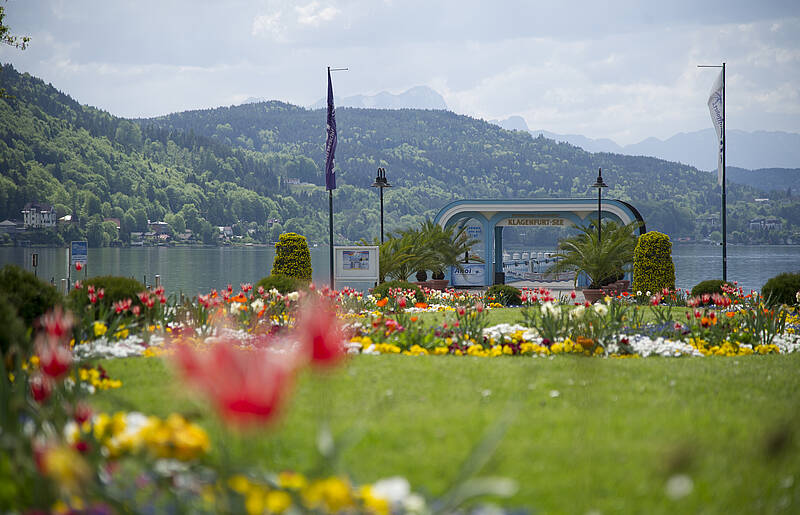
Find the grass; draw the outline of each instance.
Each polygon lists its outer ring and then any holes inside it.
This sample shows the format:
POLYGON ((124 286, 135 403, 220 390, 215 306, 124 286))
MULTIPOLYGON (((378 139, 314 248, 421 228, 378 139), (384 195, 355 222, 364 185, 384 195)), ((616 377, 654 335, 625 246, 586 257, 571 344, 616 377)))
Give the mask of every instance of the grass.
MULTIPOLYGON (((523 319, 522 312, 524 308, 501 308, 488 310, 487 320, 489 325, 494 325, 504 323, 514 324, 515 323, 522 323, 523 319)), ((449 318, 455 320, 455 314, 446 312, 419 313, 420 320, 430 325, 439 325, 449 318)), ((692 308, 682 307, 671 307, 671 316, 673 320, 685 322, 685 313, 692 308)), ((647 323, 655 320, 655 316, 649 306, 640 306, 638 309, 644 310, 644 321, 647 323)), ((662 311, 668 309, 662 306, 655 308, 662 311)))
POLYGON ((309 472, 318 463, 314 443, 321 409, 328 411, 335 435, 363 435, 342 456, 342 466, 360 483, 401 474, 410 480, 415 490, 440 495, 455 478, 462 463, 496 421, 515 413, 504 438, 481 474, 514 478, 520 487, 515 497, 501 501, 505 506, 530 508, 546 513, 586 513, 593 510, 605 513, 720 513, 796 511, 800 505, 800 447, 798 443, 800 416, 800 355, 735 358, 661 358, 610 360, 559 355, 555 359, 358 356, 328 377, 301 375, 289 409, 276 427, 233 438, 204 406, 190 399, 172 379, 170 369, 160 360, 135 357, 104 362, 111 376, 123 380, 123 388, 97 393, 92 402, 101 410, 133 409, 163 416, 173 411, 192 414, 210 431, 217 452, 224 445, 234 463, 309 472), (667 497, 665 484, 675 474, 686 474, 693 482, 693 491, 679 500, 667 497))

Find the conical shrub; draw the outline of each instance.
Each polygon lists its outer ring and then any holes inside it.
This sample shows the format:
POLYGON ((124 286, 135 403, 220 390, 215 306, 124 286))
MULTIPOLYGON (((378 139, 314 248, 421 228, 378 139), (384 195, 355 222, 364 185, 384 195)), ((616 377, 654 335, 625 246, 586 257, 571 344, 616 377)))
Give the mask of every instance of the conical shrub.
POLYGON ((284 233, 279 236, 279 240, 276 244, 276 254, 271 273, 273 275, 279 274, 304 280, 310 282, 312 278, 312 270, 310 253, 307 242, 305 237, 296 233, 284 233))

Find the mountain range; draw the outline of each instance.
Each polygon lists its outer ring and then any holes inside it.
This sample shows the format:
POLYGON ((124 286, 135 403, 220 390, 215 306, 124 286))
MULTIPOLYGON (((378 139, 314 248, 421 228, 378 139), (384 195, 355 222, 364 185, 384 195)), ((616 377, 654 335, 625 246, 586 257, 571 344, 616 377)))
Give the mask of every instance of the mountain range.
MULTIPOLYGON (((18 218, 26 202, 46 202, 54 206, 58 215, 72 214, 74 222, 61 237, 66 241, 87 237, 92 245, 106 244, 147 229, 148 221, 165 221, 178 235, 189 229, 208 243, 215 241, 216 227, 226 226, 257 241, 274 241, 281 232, 298 232, 317 242, 326 241, 328 196, 324 186, 325 112, 276 101, 182 112, 148 119, 126 119, 80 103, 41 80, 5 64, 0 70, 0 84, 12 97, 0 99, 0 218, 18 218), (107 218, 119 219, 122 227, 117 237, 116 225, 107 218)), ((385 192, 387 233, 417 225, 453 200, 468 198, 541 198, 592 197, 596 169, 601 166, 608 187, 603 196, 632 202, 644 216, 648 227, 678 237, 705 237, 712 230, 702 221, 719 212, 720 194, 713 175, 684 164, 650 157, 588 152, 578 147, 521 131, 508 131, 492 123, 444 110, 416 109, 372 109, 343 107, 337 110, 339 141, 336 153, 335 240, 341 243, 374 238, 380 220, 376 191, 370 187, 378 167, 385 168, 392 187, 385 192)), ((766 195, 752 186, 729 183, 728 193, 730 241, 783 241, 800 228, 800 197, 786 186, 769 193, 770 200, 755 202, 766 195), (753 235, 748 221, 760 217, 783 219, 781 231, 753 235)), ((763 185, 765 176, 778 186, 785 178, 783 170, 773 175, 745 171, 749 183, 763 185)), ((530 230, 528 238, 540 233, 554 246, 554 232, 530 230)))
MULTIPOLYGON (((573 144, 591 152, 604 152, 631 155, 644 155, 687 164, 706 171, 716 170, 716 159, 717 138, 713 128, 676 134, 664 140, 652 136, 634 144, 620 145, 609 139, 594 139, 575 134, 558 134, 543 129, 531 130, 521 116, 512 116, 503 120, 492 120, 498 125, 509 130, 518 130, 531 133, 534 137, 541 134, 548 138, 573 144)), ((800 134, 778 131, 759 131, 749 132, 733 129, 727 131, 727 142, 726 161, 728 166, 750 169, 800 168, 800 134)))
MULTIPOLYGON (((447 110, 447 105, 443 97, 436 91, 426 86, 416 86, 398 94, 392 94, 385 91, 372 95, 356 95, 339 98, 335 96, 334 102, 337 107, 369 108, 378 109, 424 109, 447 110)), ((322 98, 310 106, 311 109, 319 109, 327 106, 327 98, 322 98)))

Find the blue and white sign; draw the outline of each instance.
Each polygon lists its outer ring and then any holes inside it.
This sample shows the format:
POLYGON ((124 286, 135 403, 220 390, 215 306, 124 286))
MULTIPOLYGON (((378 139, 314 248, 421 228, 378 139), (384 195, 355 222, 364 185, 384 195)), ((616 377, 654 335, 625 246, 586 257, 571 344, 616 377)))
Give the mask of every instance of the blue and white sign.
POLYGON ((461 272, 455 267, 451 267, 451 285, 455 287, 461 287, 480 286, 484 285, 484 279, 486 271, 486 265, 483 263, 476 263, 472 264, 464 264, 461 272))
POLYGON ((88 241, 71 241, 70 248, 70 266, 73 266, 78 263, 81 263, 81 265, 86 265, 88 261, 88 241))

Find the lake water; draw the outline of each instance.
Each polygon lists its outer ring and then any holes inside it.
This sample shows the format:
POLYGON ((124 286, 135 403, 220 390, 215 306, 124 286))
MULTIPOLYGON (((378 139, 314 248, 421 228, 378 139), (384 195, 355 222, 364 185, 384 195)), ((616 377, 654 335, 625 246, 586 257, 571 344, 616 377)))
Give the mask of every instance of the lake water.
MULTIPOLYGON (((113 275, 133 277, 150 285, 154 284, 156 274, 161 275, 161 281, 168 293, 183 293, 193 295, 223 288, 231 283, 237 289, 241 283, 255 283, 270 272, 275 254, 274 247, 172 247, 107 248, 89 249, 89 266, 82 272, 72 271, 72 280, 82 276, 113 275)), ((782 272, 800 271, 800 246, 728 246, 728 279, 738 281, 742 288, 759 290, 768 279, 782 272)), ((676 269, 676 286, 689 289, 703 279, 721 278, 721 247, 708 245, 674 244, 673 259, 676 269)), ((37 253, 39 257, 38 276, 48 281, 54 280, 57 285, 67 276, 67 250, 63 248, 36 248, 0 247, 0 266, 11 263, 31 269, 31 253, 37 253)), ((313 280, 318 285, 329 284, 329 255, 327 247, 311 248, 313 280)), ((362 283, 346 284, 363 290, 371 285, 362 283)))

